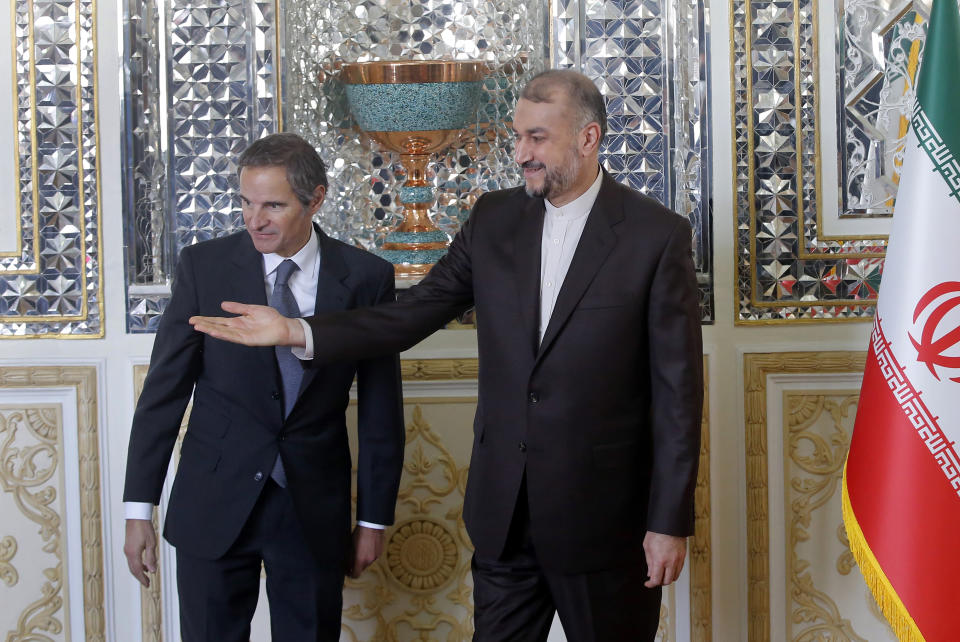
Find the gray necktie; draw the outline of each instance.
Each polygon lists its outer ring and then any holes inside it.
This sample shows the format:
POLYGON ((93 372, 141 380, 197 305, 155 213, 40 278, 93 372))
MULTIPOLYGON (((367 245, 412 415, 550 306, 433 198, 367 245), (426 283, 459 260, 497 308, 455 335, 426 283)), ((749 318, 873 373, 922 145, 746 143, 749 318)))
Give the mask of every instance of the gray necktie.
MULTIPOLYGON (((288 416, 297 399, 303 374, 301 362, 292 352, 290 346, 276 346, 275 350, 284 390, 283 398, 284 406, 284 417, 288 416)), ((269 304, 284 316, 291 318, 299 318, 301 314, 295 298, 288 284, 289 279, 293 272, 299 269, 296 263, 290 259, 285 259, 276 270, 276 277, 269 304)), ((286 487, 287 481, 281 458, 278 454, 271 475, 275 482, 282 487, 286 487)))

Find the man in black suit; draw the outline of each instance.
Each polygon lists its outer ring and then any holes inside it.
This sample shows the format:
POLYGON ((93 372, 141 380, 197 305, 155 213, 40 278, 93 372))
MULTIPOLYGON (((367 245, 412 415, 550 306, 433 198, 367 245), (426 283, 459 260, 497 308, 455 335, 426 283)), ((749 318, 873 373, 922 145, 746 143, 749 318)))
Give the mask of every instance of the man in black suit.
POLYGON ((687 536, 693 533, 693 502, 699 450, 702 397, 702 345, 689 222, 654 201, 613 181, 598 165, 598 149, 606 128, 603 98, 589 79, 577 72, 552 70, 536 76, 524 89, 515 109, 516 159, 523 168, 526 186, 482 195, 446 255, 420 284, 397 302, 360 311, 317 315, 302 321, 282 319, 269 309, 225 303, 222 308, 241 317, 191 319, 197 329, 234 342, 306 346, 316 364, 349 356, 366 357, 412 346, 468 305, 477 307, 480 375, 474 442, 463 517, 476 550, 473 562, 476 641, 545 641, 555 609, 571 642, 653 640, 657 628, 662 586, 675 581, 683 566, 687 536))
POLYGON ((186 641, 247 642, 259 591, 261 562, 265 568, 273 639, 293 642, 339 640, 344 572, 357 575, 381 554, 384 525, 392 524, 405 442, 398 357, 388 352, 365 359, 347 358, 306 369, 289 348, 251 348, 213 340, 190 327, 190 316, 215 313, 224 298, 272 306, 291 317, 373 305, 394 300, 394 273, 390 264, 366 252, 327 237, 311 220, 324 198, 327 184, 324 164, 310 144, 294 134, 275 134, 254 142, 239 158, 240 190, 245 231, 183 249, 171 298, 159 325, 149 370, 135 413, 130 439, 124 498, 127 515, 125 551, 131 573, 148 586, 145 570, 156 570, 156 537, 150 519, 153 505, 157 504, 183 415, 192 393, 193 407, 168 505, 164 535, 176 548, 182 637, 186 641), (355 375, 359 394, 358 520, 351 543, 351 461, 344 415, 355 375))

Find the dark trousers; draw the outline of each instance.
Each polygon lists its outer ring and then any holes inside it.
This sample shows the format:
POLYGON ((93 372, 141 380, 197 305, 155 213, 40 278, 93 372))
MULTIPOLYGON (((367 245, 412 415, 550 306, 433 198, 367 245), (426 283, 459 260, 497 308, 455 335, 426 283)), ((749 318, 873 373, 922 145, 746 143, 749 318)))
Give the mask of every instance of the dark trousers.
POLYGON ((181 636, 184 642, 249 642, 250 625, 258 600, 262 562, 266 575, 266 584, 270 613, 272 639, 279 642, 336 642, 339 638, 342 604, 343 570, 320 568, 308 548, 288 491, 268 481, 238 539, 224 556, 215 560, 199 559, 177 550, 177 578, 180 607, 181 636))
POLYGON ((499 559, 486 559, 475 554, 473 560, 475 642, 542 642, 547 639, 554 613, 558 613, 568 642, 642 642, 655 640, 659 622, 661 588, 649 589, 642 585, 647 580, 645 564, 627 564, 618 568, 585 573, 567 574, 545 570, 539 565, 530 534, 526 487, 524 482, 515 509, 505 550, 499 559))

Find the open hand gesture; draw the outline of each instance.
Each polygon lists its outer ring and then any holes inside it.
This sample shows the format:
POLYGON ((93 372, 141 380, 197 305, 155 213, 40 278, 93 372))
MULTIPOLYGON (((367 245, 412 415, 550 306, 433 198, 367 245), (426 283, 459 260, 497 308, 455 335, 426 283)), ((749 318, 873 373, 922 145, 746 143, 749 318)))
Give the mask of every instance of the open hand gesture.
POLYGON ((220 305, 224 311, 238 315, 234 317, 220 317, 194 316, 189 319, 189 323, 197 330, 215 338, 251 346, 287 345, 301 347, 305 346, 305 335, 301 323, 297 320, 284 317, 272 307, 225 301, 220 305))

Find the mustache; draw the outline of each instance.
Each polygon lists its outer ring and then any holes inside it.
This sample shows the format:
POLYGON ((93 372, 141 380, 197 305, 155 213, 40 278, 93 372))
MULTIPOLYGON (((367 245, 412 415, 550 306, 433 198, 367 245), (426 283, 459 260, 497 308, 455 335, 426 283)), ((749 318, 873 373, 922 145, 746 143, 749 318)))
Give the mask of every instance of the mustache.
POLYGON ((545 164, 541 162, 531 161, 527 161, 521 164, 521 169, 529 169, 533 170, 540 169, 545 169, 545 164))

